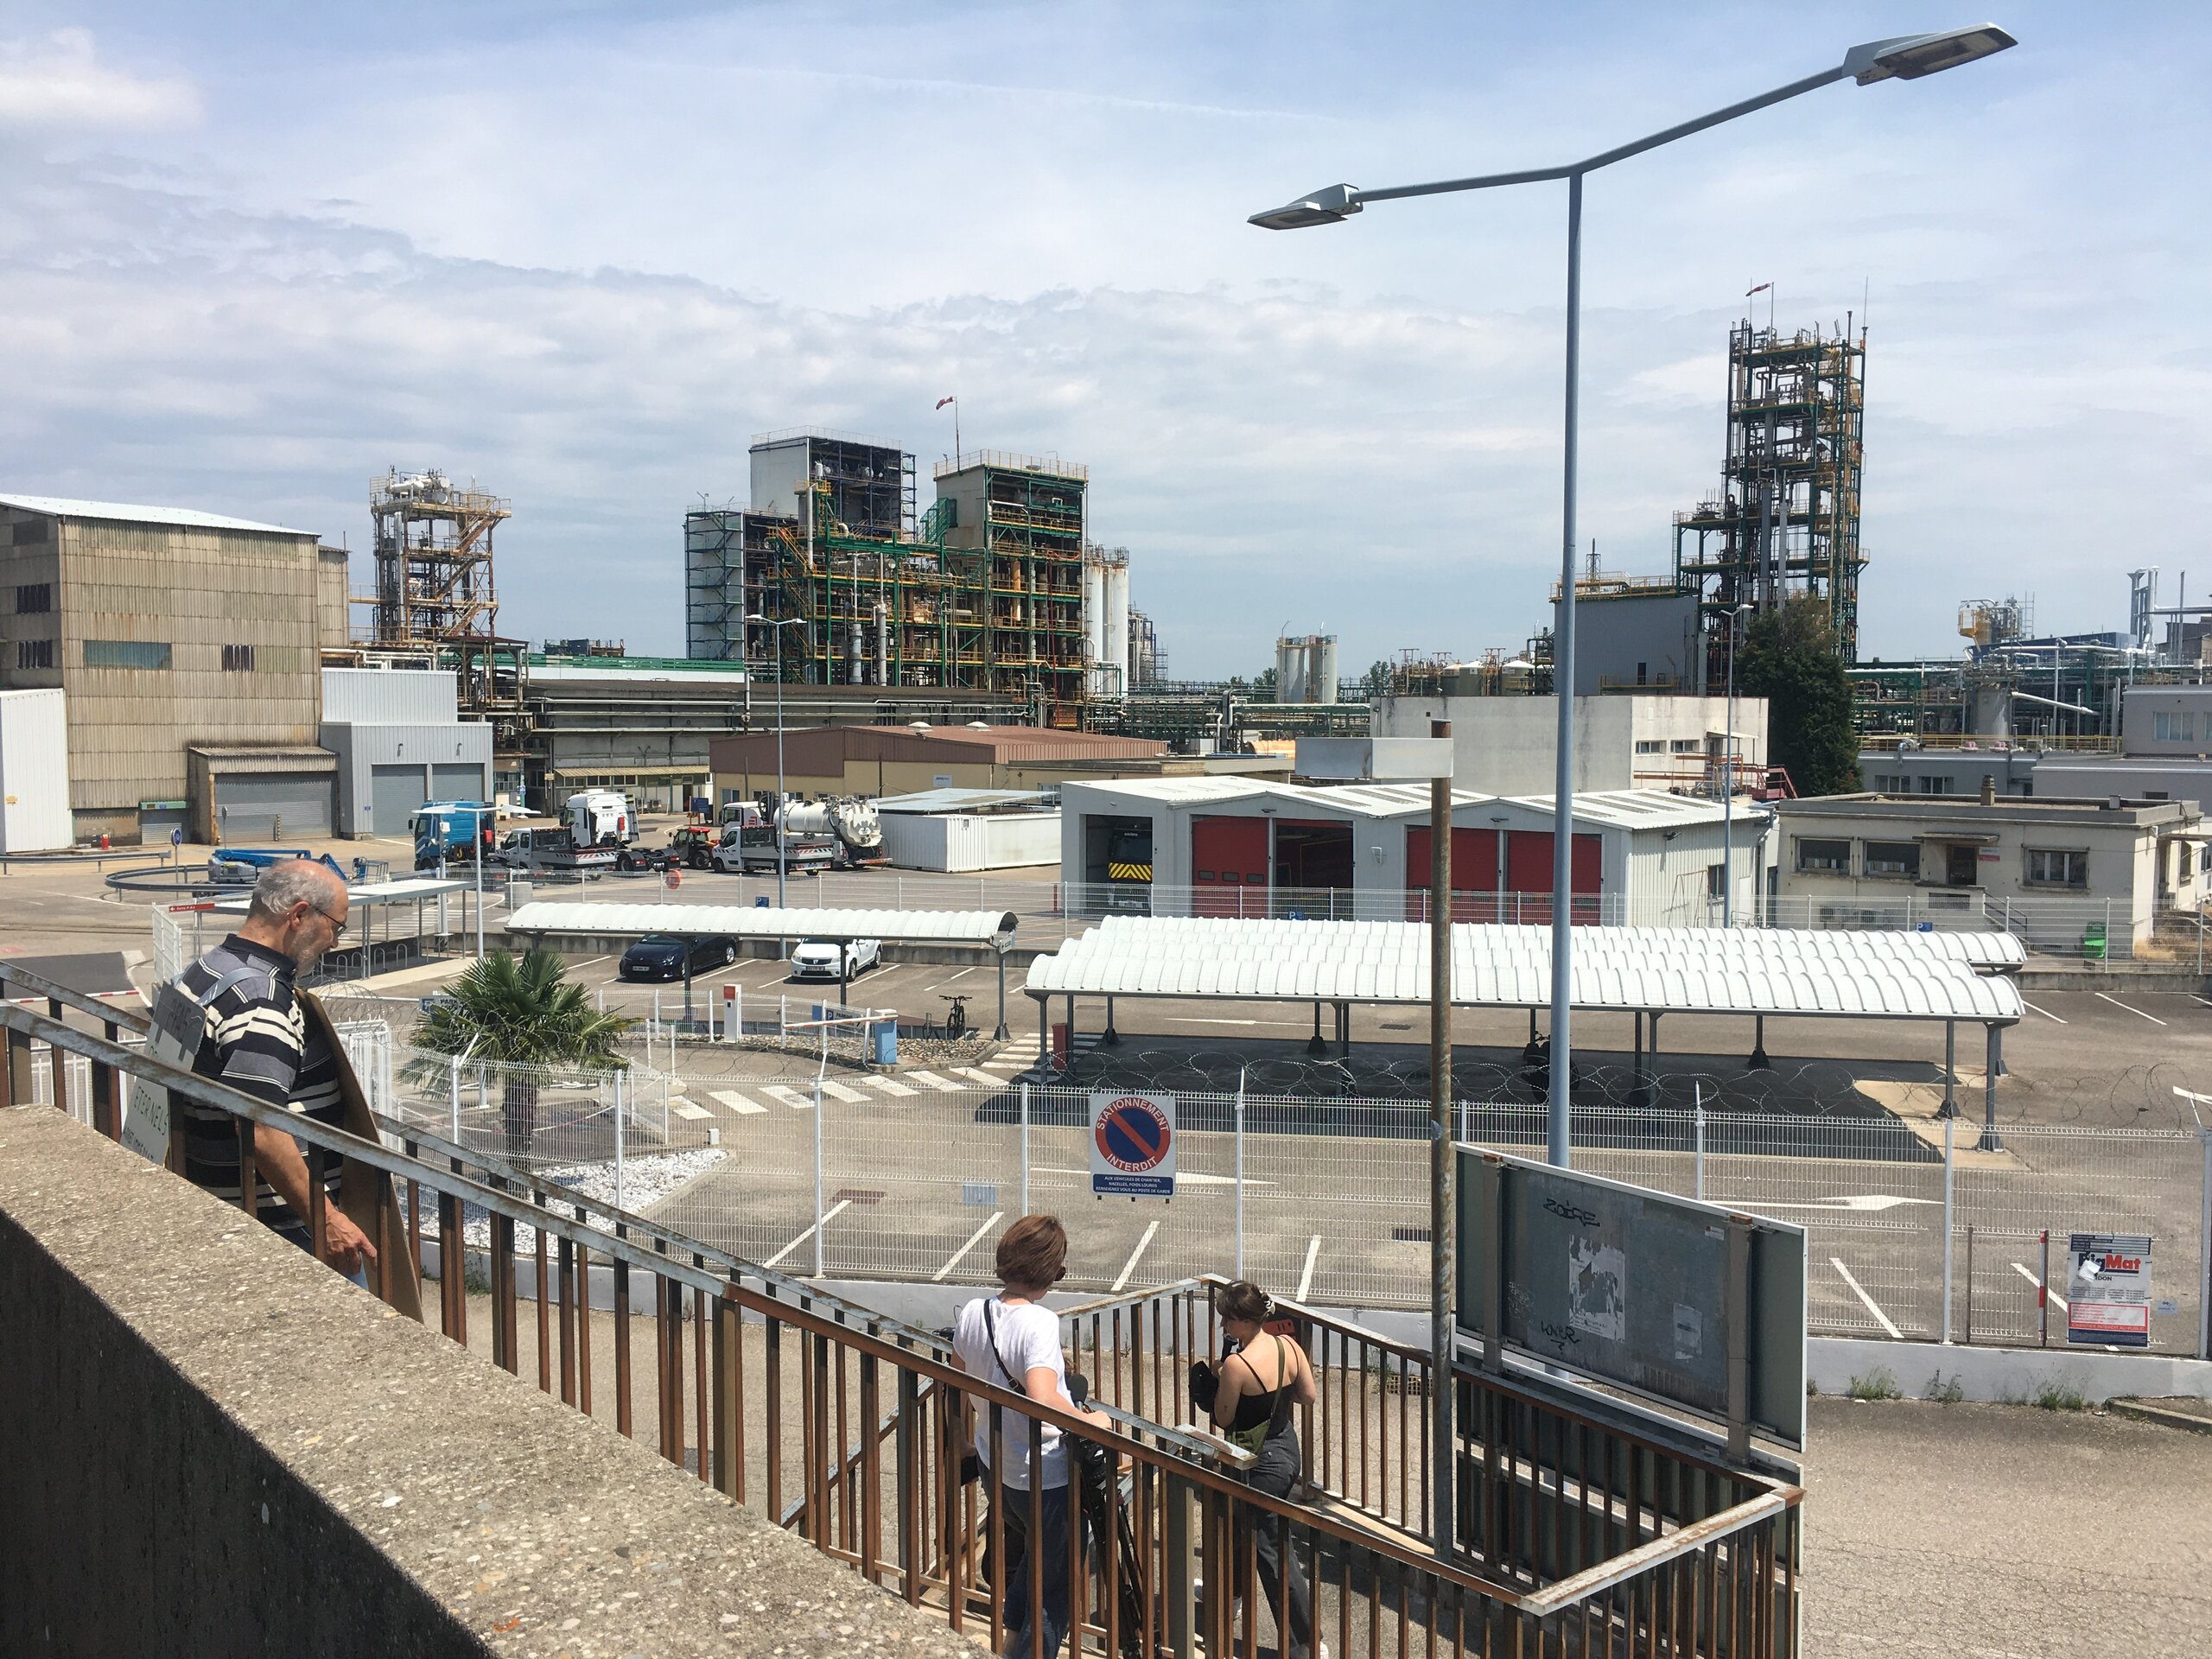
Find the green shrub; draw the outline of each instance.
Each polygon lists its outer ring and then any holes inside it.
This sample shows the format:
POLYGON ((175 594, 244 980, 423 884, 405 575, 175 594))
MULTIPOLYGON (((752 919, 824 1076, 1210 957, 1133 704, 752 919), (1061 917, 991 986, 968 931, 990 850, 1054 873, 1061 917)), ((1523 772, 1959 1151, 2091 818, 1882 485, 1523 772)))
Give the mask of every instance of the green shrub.
POLYGON ((1853 1375, 1849 1381, 1848 1393, 1851 1399, 1865 1401, 1894 1400, 1903 1397, 1893 1372, 1886 1366, 1878 1366, 1867 1372, 1853 1375))
POLYGON ((1955 1373, 1947 1381, 1939 1369, 1933 1374, 1922 1398, 1935 1403, 1955 1404, 1962 1401, 1964 1391, 1961 1376, 1955 1373))
POLYGON ((2081 1411, 2087 1408, 2087 1400, 2079 1389, 2070 1385, 2047 1380, 2037 1385, 2032 1398, 2032 1403, 2041 1408, 2050 1411, 2081 1411))

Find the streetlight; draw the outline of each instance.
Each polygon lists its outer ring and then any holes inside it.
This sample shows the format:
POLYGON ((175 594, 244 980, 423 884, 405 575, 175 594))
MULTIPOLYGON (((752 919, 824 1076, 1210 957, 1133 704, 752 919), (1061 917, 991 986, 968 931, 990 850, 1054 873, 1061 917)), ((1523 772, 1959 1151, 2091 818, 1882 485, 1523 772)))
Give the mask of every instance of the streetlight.
POLYGON ((781 628, 804 625, 802 618, 773 621, 761 613, 749 613, 744 619, 748 624, 757 623, 770 626, 774 632, 777 688, 777 729, 778 798, 776 821, 776 837, 778 857, 778 909, 785 908, 785 798, 783 694, 784 676, 781 659, 781 628))
POLYGON ((1735 735, 1733 731, 1736 660, 1741 636, 1741 620, 1755 608, 1746 603, 1732 607, 1728 613, 1730 630, 1727 657, 1726 730, 1724 735, 1723 795, 1724 818, 1723 911, 1724 928, 1732 926, 1732 893, 1733 887, 1732 837, 1735 735))
POLYGON ((1914 79, 1992 54, 2017 44, 2012 36, 1993 24, 1887 39, 1855 47, 1834 67, 1637 140, 1564 165, 1374 190, 1337 183, 1281 207, 1251 217, 1249 223, 1275 231, 1340 223, 1372 202, 1561 179, 1568 184, 1561 588, 1554 673, 1558 707, 1554 863, 1552 1018, 1548 1157, 1557 1166, 1569 1163, 1569 1129, 1573 716, 1582 188, 1586 175, 1604 167, 1849 77, 1863 86, 1891 79, 1914 79))

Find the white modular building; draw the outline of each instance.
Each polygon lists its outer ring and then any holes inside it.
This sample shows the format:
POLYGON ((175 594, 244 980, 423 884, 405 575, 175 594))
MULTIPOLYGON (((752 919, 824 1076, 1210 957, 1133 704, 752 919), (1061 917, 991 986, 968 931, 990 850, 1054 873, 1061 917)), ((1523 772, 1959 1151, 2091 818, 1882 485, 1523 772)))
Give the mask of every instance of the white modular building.
POLYGON ((0 691, 0 855, 65 849, 73 845, 73 831, 71 807, 65 691, 56 688, 0 691))
POLYGON ((1046 791, 943 788, 881 798, 875 802, 886 855, 895 868, 930 871, 970 872, 1053 865, 1060 857, 1061 812, 1046 791))

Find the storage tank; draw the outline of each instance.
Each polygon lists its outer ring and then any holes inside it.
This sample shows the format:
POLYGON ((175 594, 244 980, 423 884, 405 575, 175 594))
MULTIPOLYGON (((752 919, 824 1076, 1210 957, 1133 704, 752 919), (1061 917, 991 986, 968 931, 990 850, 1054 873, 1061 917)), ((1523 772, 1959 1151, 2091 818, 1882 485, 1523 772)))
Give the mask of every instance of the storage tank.
POLYGON ((1275 701, 1279 703, 1298 703, 1306 701, 1305 689, 1306 652, 1304 639, 1285 637, 1277 640, 1275 701))
POLYGON ((1117 550, 1118 556, 1104 567, 1104 623, 1099 658, 1109 671, 1103 677, 1103 694, 1114 697, 1124 696, 1131 683, 1129 614, 1129 572, 1127 551, 1117 550))
POLYGON ((1089 696, 1100 696, 1103 678, 1095 666, 1107 657, 1103 628, 1105 611, 1105 574, 1098 550, 1086 547, 1083 554, 1081 573, 1081 609, 1084 641, 1084 661, 1090 666, 1084 680, 1089 696))
POLYGON ((1338 639, 1334 635, 1317 635, 1309 638, 1306 701, 1332 704, 1338 701, 1338 639))

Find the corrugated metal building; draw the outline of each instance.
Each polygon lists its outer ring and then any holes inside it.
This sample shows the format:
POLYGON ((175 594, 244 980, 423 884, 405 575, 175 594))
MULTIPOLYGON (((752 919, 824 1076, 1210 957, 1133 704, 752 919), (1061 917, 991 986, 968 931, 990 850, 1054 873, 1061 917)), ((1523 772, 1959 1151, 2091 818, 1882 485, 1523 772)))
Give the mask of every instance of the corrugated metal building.
POLYGON ((324 698, 323 746, 338 757, 338 833, 346 836, 406 837, 413 813, 427 800, 491 800, 493 772, 493 733, 489 722, 458 718, 456 675, 449 671, 330 668, 323 671, 324 698))
MULTIPOLYGON (((931 789, 1032 788, 1055 785, 1070 777, 1113 775, 1116 768, 1151 771, 1167 749, 1163 741, 1027 726, 977 723, 944 727, 862 726, 790 730, 783 734, 783 776, 791 794, 888 796, 931 789)), ((720 738, 711 746, 717 798, 747 798, 777 785, 778 734, 771 731, 720 738)))
POLYGON ((105 834, 122 844, 161 838, 189 818, 204 836, 232 809, 241 822, 283 817, 288 836, 328 835, 334 813, 335 760, 318 748, 321 563, 315 533, 188 509, 0 494, 0 688, 66 690, 73 826, 79 839, 105 834), (194 780, 217 795, 194 795, 194 780))

